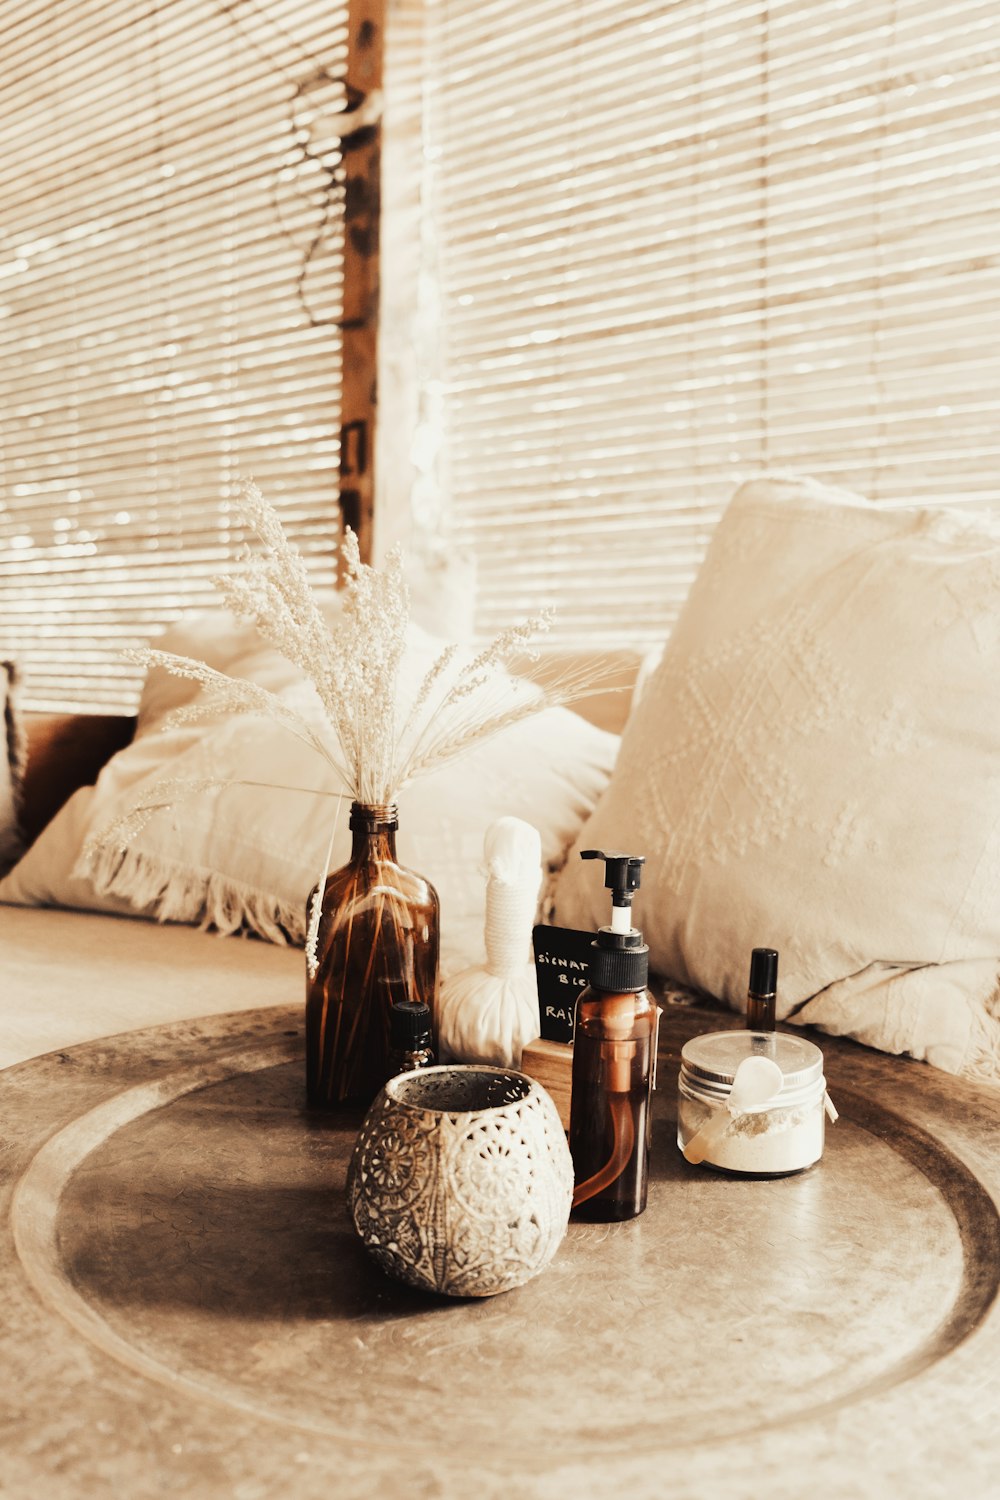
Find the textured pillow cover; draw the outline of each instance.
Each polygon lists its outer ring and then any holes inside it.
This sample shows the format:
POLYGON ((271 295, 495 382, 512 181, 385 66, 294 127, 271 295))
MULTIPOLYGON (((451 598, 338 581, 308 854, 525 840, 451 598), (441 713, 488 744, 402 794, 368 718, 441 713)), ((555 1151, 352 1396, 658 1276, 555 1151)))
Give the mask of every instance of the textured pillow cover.
POLYGON ((606 897, 598 877, 577 856, 584 846, 615 847, 648 856, 636 913, 659 971, 743 1008, 751 948, 760 944, 780 949, 779 1014, 970 1075, 1000 1079, 1000 519, 949 509, 888 509, 806 479, 774 474, 740 487, 724 515, 665 653, 626 728, 611 785, 576 842, 556 888, 556 921, 579 928, 605 919, 606 897))
MULTIPOLYGON (((0 886, 0 901, 29 905, 56 904, 211 925, 224 932, 247 928, 275 941, 303 938, 305 898, 322 873, 331 833, 335 829, 331 869, 347 861, 350 850, 346 799, 325 763, 284 729, 266 718, 224 712, 196 723, 162 729, 162 715, 189 697, 189 682, 154 671, 142 696, 136 740, 106 765, 95 785, 78 790, 0 886), (112 854, 90 867, 79 858, 86 838, 125 812, 144 791, 166 776, 187 780, 221 778, 234 784, 183 798, 157 814, 131 842, 124 858, 112 854)), ((566 709, 547 709, 482 743, 453 763, 401 790, 398 858, 433 881, 442 903, 442 967, 445 972, 481 957, 485 899, 483 840, 489 824, 504 813, 523 818, 539 829, 545 862, 556 866, 608 781, 619 741, 566 709)), ((263 645, 254 631, 221 612, 186 621, 163 637, 163 648, 200 656, 217 668, 260 681, 305 712, 319 708, 312 690, 284 658, 263 645)), ((414 627, 403 664, 403 676, 416 681, 441 644, 414 627)))

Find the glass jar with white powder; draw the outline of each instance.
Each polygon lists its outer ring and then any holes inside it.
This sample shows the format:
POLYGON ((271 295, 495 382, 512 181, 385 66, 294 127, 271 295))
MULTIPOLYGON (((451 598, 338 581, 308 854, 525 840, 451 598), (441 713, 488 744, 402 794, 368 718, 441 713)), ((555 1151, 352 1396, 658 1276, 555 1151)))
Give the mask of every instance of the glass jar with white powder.
POLYGON ((679 1083, 677 1142, 682 1151, 695 1134, 711 1123, 714 1128, 705 1133, 710 1142, 704 1162, 720 1170, 747 1175, 773 1177, 805 1170, 821 1158, 824 1148, 826 1087, 821 1050, 806 1039, 781 1033, 763 1033, 744 1030, 702 1034, 682 1047, 679 1083), (783 1076, 780 1091, 764 1104, 732 1116, 729 1106, 735 1072, 745 1058, 758 1055, 768 1057, 776 1063, 783 1076))

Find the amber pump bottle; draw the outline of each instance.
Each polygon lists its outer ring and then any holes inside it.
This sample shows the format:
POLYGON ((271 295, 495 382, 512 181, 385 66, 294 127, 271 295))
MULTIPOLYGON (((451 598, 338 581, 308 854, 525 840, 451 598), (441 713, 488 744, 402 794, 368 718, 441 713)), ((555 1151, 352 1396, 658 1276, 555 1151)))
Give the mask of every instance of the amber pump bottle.
POLYGON ((644 857, 588 850, 580 857, 605 860, 605 884, 612 892, 612 923, 600 928, 591 949, 588 984, 577 1000, 574 1040, 569 1140, 575 1179, 573 1211, 579 1218, 602 1222, 620 1221, 639 1216, 646 1204, 657 1011, 647 990, 648 950, 639 931, 631 926, 631 901, 640 884, 644 857))

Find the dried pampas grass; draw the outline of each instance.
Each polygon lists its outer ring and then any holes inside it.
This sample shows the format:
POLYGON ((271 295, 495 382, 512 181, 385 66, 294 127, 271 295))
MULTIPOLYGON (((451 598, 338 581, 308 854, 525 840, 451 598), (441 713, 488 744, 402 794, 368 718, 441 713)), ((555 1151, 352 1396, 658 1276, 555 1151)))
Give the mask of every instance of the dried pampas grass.
MULTIPOLYGON (((236 511, 255 541, 244 551, 240 572, 214 579, 231 611, 254 622, 261 636, 299 668, 314 688, 323 712, 319 723, 260 685, 216 671, 200 661, 149 648, 129 651, 127 656, 148 668, 161 667, 201 685, 197 700, 173 712, 167 726, 226 711, 266 714, 312 748, 335 772, 350 799, 370 806, 391 803, 403 786, 530 715, 604 689, 612 672, 601 664, 540 683, 533 674, 540 659, 534 641, 549 628, 550 616, 544 611, 504 631, 472 657, 455 644, 446 645, 416 684, 400 682, 409 618, 409 598, 399 549, 394 549, 381 570, 361 562, 356 535, 346 529, 339 548, 345 603, 340 617, 329 624, 312 591, 303 561, 286 537, 277 514, 251 482, 243 487, 236 511)), ((123 850, 152 814, 173 800, 203 788, 159 782, 127 814, 89 839, 84 853, 92 859, 123 850)))

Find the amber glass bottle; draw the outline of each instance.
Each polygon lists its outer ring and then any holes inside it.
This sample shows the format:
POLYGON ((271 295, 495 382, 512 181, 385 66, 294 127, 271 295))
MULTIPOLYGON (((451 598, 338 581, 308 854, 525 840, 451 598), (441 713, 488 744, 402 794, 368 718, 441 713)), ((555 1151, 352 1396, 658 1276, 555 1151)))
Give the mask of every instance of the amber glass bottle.
POLYGON ((349 863, 329 877, 324 888, 317 946, 318 967, 315 977, 307 981, 306 1016, 307 1102, 312 1108, 332 1108, 345 1102, 369 1104, 389 1076, 391 981, 404 980, 409 997, 428 1006, 433 1017, 437 977, 439 938, 438 900, 432 885, 421 876, 397 864, 396 852, 397 811, 394 805, 372 806, 354 803, 351 810, 352 852, 349 863))
POLYGON ((651 1132, 650 1097, 657 1012, 647 991, 610 993, 589 987, 579 996, 573 1056, 570 1143, 575 1175, 574 1212, 578 1218, 607 1222, 634 1218, 645 1209, 647 1197, 648 1160, 651 1132))
POLYGON ((612 925, 600 928, 591 949, 588 983, 576 1003, 569 1141, 575 1176, 573 1211, 580 1218, 607 1222, 635 1218, 646 1206, 651 1123, 650 1103, 654 1069, 657 1011, 647 990, 648 950, 639 931, 631 926, 630 905, 640 880, 643 857, 584 851, 582 857, 605 859, 605 883, 612 891, 612 925))
POLYGON ((390 989, 403 994, 401 999, 391 998, 390 1011, 390 1051, 386 1077, 393 1077, 403 1072, 415 1071, 435 1065, 430 1009, 424 1003, 408 999, 408 987, 390 985, 390 989))
POLYGON ((769 948, 756 948, 752 950, 746 1016, 746 1029, 758 1032, 774 1032, 776 1028, 776 998, 778 963, 779 955, 776 950, 769 948))

